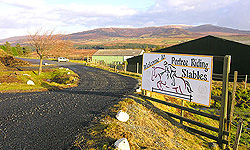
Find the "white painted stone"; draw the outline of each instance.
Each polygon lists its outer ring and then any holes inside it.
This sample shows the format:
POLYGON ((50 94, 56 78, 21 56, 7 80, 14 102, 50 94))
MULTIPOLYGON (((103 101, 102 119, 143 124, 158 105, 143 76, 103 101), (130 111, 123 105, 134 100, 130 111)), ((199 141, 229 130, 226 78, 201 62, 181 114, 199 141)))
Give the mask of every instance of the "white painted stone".
POLYGON ((210 150, 219 150, 219 148, 218 144, 213 142, 210 142, 208 143, 210 148, 212 149, 210 150))
POLYGON ((32 80, 28 80, 27 83, 29 85, 35 85, 35 84, 32 80))
POLYGON ((44 63, 45 66, 50 65, 49 63, 44 63))
POLYGON ((67 71, 70 69, 66 68, 66 72, 67 71))
POLYGON ((124 112, 121 110, 117 113, 116 118, 120 121, 125 122, 129 119, 129 115, 125 112, 124 112))
POLYGON ((69 74, 70 74, 70 72, 66 73, 69 74))
POLYGON ((120 150, 130 150, 130 147, 127 139, 126 138, 122 138, 122 139, 117 140, 114 144, 117 149, 120 150))
POLYGON ((25 76, 30 76, 32 75, 26 74, 22 74, 25 76))
POLYGON ((137 90, 136 88, 136 92, 142 92, 142 91, 140 86, 137 90))

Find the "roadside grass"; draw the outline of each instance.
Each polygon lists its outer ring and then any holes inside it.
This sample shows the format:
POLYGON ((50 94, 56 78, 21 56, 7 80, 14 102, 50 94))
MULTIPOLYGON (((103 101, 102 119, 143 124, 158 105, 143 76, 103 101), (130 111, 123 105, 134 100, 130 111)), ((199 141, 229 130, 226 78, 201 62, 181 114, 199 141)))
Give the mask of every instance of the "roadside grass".
POLYGON ((85 61, 79 60, 69 60, 69 62, 78 63, 82 63, 80 64, 85 63, 85 61))
POLYGON ((127 138, 129 142, 131 150, 148 149, 148 150, 159 149, 191 149, 204 150, 209 149, 208 142, 202 138, 198 137, 195 135, 188 133, 182 129, 177 127, 167 119, 151 110, 151 109, 144 106, 144 101, 137 101, 127 98, 113 106, 109 109, 108 113, 104 115, 100 118, 95 120, 95 122, 89 127, 84 128, 82 133, 78 136, 70 150, 80 150, 84 149, 89 150, 104 150, 115 149, 114 144, 116 140, 123 138, 127 138), (121 122, 114 118, 119 110, 123 110, 123 111, 128 113, 130 117, 127 122, 121 122))
POLYGON ((134 78, 138 80, 141 80, 141 76, 142 78, 141 74, 137 73, 130 72, 126 71, 126 72, 123 70, 117 70, 119 69, 115 70, 116 69, 112 68, 106 66, 95 64, 90 62, 82 61, 74 61, 77 63, 82 63, 84 65, 92 67, 101 69, 106 70, 110 72, 121 74, 125 76, 129 76, 134 78))
POLYGON ((43 91, 59 89, 77 86, 79 80, 79 76, 77 74, 70 70, 66 68, 58 68, 56 69, 48 69, 45 71, 43 71, 41 75, 36 75, 39 73, 36 71, 4 71, 0 72, 0 78, 1 76, 0 83, 0 92, 26 92, 43 91), (27 81, 32 80, 36 84, 34 85, 29 85, 28 86, 27 81))

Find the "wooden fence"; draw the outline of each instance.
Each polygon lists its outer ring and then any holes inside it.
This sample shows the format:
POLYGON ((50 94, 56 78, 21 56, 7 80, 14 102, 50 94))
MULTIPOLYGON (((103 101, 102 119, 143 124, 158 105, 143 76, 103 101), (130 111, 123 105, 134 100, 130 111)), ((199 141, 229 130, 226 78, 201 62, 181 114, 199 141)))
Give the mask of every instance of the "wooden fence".
POLYGON ((193 132, 206 137, 214 140, 219 144, 220 148, 224 148, 226 146, 225 145, 229 144, 228 140, 230 139, 229 132, 230 134, 230 126, 232 121, 234 104, 237 79, 237 72, 235 72, 234 77, 234 84, 233 91, 231 92, 230 93, 228 89, 229 85, 229 74, 230 70, 231 56, 228 55, 224 56, 214 56, 214 61, 223 61, 223 75, 219 78, 223 80, 222 90, 222 94, 221 96, 217 96, 211 95, 211 98, 218 101, 222 101, 221 102, 220 116, 215 115, 207 113, 197 110, 165 101, 157 99, 147 96, 143 93, 136 96, 132 96, 132 94, 130 97, 135 99, 138 97, 155 102, 176 108, 185 111, 192 113, 209 118, 215 120, 219 121, 219 128, 212 126, 196 121, 186 118, 182 115, 178 115, 168 112, 164 112, 166 113, 170 116, 172 117, 180 120, 180 122, 185 122, 207 129, 215 132, 219 135, 216 136, 206 132, 193 128, 189 126, 183 125, 183 127, 193 132))
MULTIPOLYGON (((202 116, 215 120, 219 121, 219 128, 215 127, 196 121, 189 119, 184 117, 183 112, 179 115, 174 114, 169 112, 164 112, 174 118, 179 119, 183 127, 190 131, 206 137, 216 141, 222 149, 223 148, 230 143, 230 135, 231 125, 233 118, 234 105, 237 80, 241 82, 243 80, 246 84, 249 76, 245 75, 238 75, 237 71, 234 72, 234 76, 229 74, 230 70, 231 56, 214 56, 213 59, 215 61, 219 61, 223 62, 223 74, 219 74, 213 73, 213 80, 223 80, 222 96, 211 95, 211 98, 216 101, 220 101, 221 103, 220 116, 214 115, 197 110, 168 102, 153 98, 148 96, 147 97, 143 90, 144 94, 134 95, 129 95, 130 98, 136 99, 141 98, 159 103, 176 108, 181 110, 181 112, 185 111, 202 116), (182 124, 185 122, 204 128, 217 133, 218 135, 216 136, 182 124), (233 91, 229 93, 228 87, 229 85, 229 81, 234 81, 233 87, 233 91), (239 78, 236 77, 239 76, 239 78)), ((131 75, 142 76, 138 72, 139 67, 137 67, 137 73, 128 72, 122 66, 122 69, 118 68, 116 64, 113 66, 109 66, 104 64, 96 63, 91 63, 91 61, 88 65, 102 67, 100 68, 111 70, 117 72, 122 72, 131 75)))

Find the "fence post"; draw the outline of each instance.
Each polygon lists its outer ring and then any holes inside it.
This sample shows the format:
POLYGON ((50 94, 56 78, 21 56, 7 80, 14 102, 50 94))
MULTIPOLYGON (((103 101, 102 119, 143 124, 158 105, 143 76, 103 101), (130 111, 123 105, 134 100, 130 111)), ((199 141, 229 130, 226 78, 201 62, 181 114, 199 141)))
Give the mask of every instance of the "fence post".
POLYGON ((230 147, 230 143, 231 135, 230 133, 231 129, 231 124, 233 120, 233 115, 235 103, 235 98, 237 83, 237 78, 238 72, 236 71, 234 71, 234 78, 233 89, 231 98, 229 103, 228 116, 228 127, 229 135, 228 140, 229 142, 228 147, 230 147))
POLYGON ((125 61, 124 70, 125 74, 127 70, 127 63, 125 61))
POLYGON ((238 148, 238 146, 241 134, 243 124, 243 120, 241 119, 240 118, 239 123, 237 127, 237 131, 234 144, 233 149, 233 150, 237 150, 238 148))
POLYGON ((248 88, 247 87, 247 81, 248 75, 246 75, 245 78, 245 82, 244 89, 248 88))
POLYGON ((223 80, 222 93, 222 97, 220 115, 219 130, 218 139, 218 143, 220 147, 220 148, 224 149, 225 147, 222 141, 225 139, 225 135, 224 137, 223 132, 225 128, 225 124, 227 117, 227 113, 228 95, 228 91, 229 77, 230 67, 231 57, 230 55, 226 55, 224 58, 223 73, 223 80))
POLYGON ((146 90, 141 89, 143 90, 141 90, 142 95, 146 95, 146 90))
MULTIPOLYGON (((184 110, 181 110, 181 117, 184 117, 184 110)), ((183 99, 182 101, 182 106, 186 105, 185 104, 185 101, 183 99)), ((181 118, 180 120, 180 124, 183 124, 183 120, 181 118)))
POLYGON ((115 68, 114 69, 116 73, 117 70, 117 62, 115 62, 115 68))
POLYGON ((139 63, 137 63, 136 69, 137 67, 136 73, 139 73, 139 63))

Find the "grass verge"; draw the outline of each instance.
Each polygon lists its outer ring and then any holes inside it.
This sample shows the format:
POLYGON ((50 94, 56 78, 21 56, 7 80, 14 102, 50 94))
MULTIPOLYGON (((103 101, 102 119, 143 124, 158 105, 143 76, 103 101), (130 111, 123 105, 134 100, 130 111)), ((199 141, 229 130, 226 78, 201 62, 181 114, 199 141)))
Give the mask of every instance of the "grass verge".
POLYGON ((48 69, 43 71, 41 75, 37 75, 37 71, 6 71, 0 72, 0 91, 1 93, 8 92, 26 92, 43 91, 59 89, 72 87, 77 86, 79 80, 79 76, 75 73, 67 68, 59 68, 55 69, 48 69), (27 81, 32 80, 36 84, 34 85, 29 85, 28 86, 27 81))
POLYGON ((127 138, 129 142, 131 150, 148 149, 148 150, 157 149, 194 149, 201 150, 210 149, 207 140, 192 134, 188 133, 182 129, 176 127, 174 120, 168 117, 159 114, 153 111, 145 101, 137 101, 127 98, 111 107, 108 113, 104 115, 100 118, 95 120, 91 126, 85 128, 82 133, 78 136, 70 150, 104 150, 115 149, 114 144, 116 140, 123 138, 127 138), (121 122, 114 118, 118 110, 122 110, 128 113, 130 117, 127 122, 121 122))

